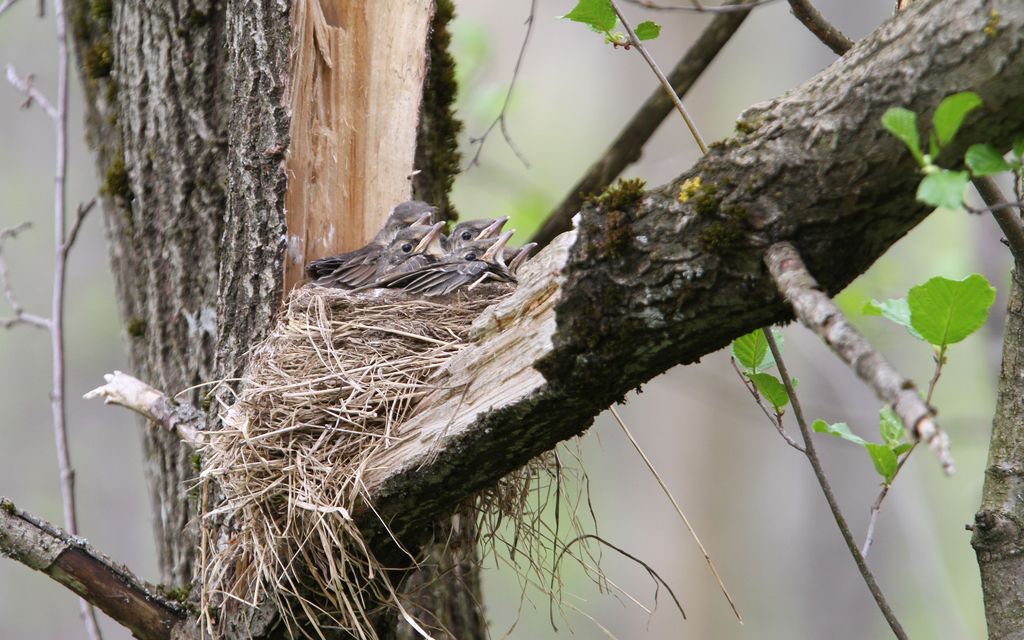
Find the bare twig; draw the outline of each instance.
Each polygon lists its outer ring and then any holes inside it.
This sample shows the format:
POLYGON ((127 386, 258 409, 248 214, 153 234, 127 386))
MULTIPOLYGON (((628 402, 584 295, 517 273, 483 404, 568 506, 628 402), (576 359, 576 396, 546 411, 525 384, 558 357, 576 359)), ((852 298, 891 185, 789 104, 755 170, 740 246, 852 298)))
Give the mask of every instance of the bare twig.
POLYGON ((0 553, 48 576, 98 607, 116 621, 130 630, 135 637, 145 640, 164 640, 170 638, 172 629, 186 618, 186 613, 181 607, 163 597, 157 590, 91 547, 82 539, 64 532, 55 526, 18 509, 8 500, 0 498, 0 553))
POLYGON ((5 0, 0 6, 0 16, 11 7, 18 0, 5 0))
POLYGON ((22 105, 23 108, 30 108, 33 102, 39 105, 47 114, 52 119, 56 121, 61 117, 58 110, 33 84, 33 77, 31 74, 23 78, 19 77, 14 69, 13 65, 7 65, 6 70, 6 76, 9 82, 17 89, 26 95, 26 100, 22 105))
MULTIPOLYGON (((662 88, 657 87, 601 156, 590 167, 585 175, 569 190, 568 194, 547 218, 541 228, 532 239, 545 247, 555 236, 571 228, 571 219, 579 211, 586 196, 603 191, 628 166, 640 158, 642 148, 673 109, 674 102, 662 88)), ((681 96, 686 94, 748 16, 749 9, 745 7, 743 11, 715 16, 696 41, 676 64, 668 77, 675 94, 681 96)))
POLYGON ((717 6, 709 6, 705 5, 697 6, 673 6, 661 5, 649 0, 625 0, 625 1, 642 7, 649 10, 666 11, 686 11, 691 12, 721 14, 728 13, 747 12, 757 7, 769 4, 778 0, 755 0, 748 2, 742 2, 734 4, 728 4, 717 6))
POLYGON ((2 249, 3 241, 8 238, 13 238, 31 226, 31 222, 25 222, 14 227, 0 229, 0 286, 3 290, 4 296, 13 313, 13 317, 5 318, 0 318, 0 325, 8 329, 19 324, 23 324, 49 330, 50 324, 48 319, 25 312, 22 306, 13 291, 6 262, 3 256, 2 249))
POLYGON ((506 96, 498 116, 479 137, 471 138, 470 143, 476 145, 476 150, 467 168, 479 165, 479 159, 487 138, 495 127, 500 125, 500 129, 506 142, 514 153, 525 166, 529 167, 529 162, 517 147, 508 131, 506 119, 508 110, 528 44, 533 31, 537 0, 531 0, 530 12, 525 22, 526 30, 514 68, 513 73, 506 96))
POLYGON ((785 387, 804 442, 805 452, 843 538, 864 580, 884 617, 898 640, 907 640, 908 636, 885 598, 859 550, 847 523, 840 509, 815 449, 812 436, 794 387, 778 346, 770 329, 764 328, 763 332, 776 363, 780 377, 785 387))
POLYGON ((83 222, 87 215, 94 207, 97 199, 93 198, 87 203, 80 203, 77 209, 77 213, 76 218, 68 234, 64 247, 65 253, 69 251, 74 244, 83 222))
POLYGON ((791 437, 786 431, 782 421, 782 414, 767 407, 755 384, 741 371, 736 362, 735 358, 730 357, 730 361, 734 369, 739 377, 753 397, 756 403, 776 429, 788 445, 802 453, 806 453, 804 448, 791 437))
POLYGON ((778 288, 792 306, 800 320, 826 342, 837 355, 885 402, 889 403, 916 440, 924 440, 937 456, 945 472, 950 475, 954 470, 954 463, 950 453, 948 436, 940 429, 934 419, 934 411, 920 396, 913 382, 903 376, 877 352, 859 332, 851 326, 831 299, 823 292, 806 268, 796 249, 788 243, 776 243, 766 251, 765 261, 778 288))
POLYGON ((628 35, 632 44, 636 48, 655 74, 666 92, 672 100, 677 110, 683 118, 690 132, 697 144, 702 154, 707 154, 707 147, 702 137, 672 85, 635 33, 631 25, 622 12, 615 0, 609 0, 628 35))
POLYGON ((742 624, 743 620, 734 601, 724 584, 710 556, 682 509, 646 454, 642 449, 613 405, 612 405, 609 409, 613 417, 658 483, 663 492, 670 501, 687 529, 690 535, 701 551, 711 572, 721 591, 727 600, 737 620, 742 624))
POLYGON ((824 44, 839 56, 843 55, 854 45, 853 41, 825 19, 823 15, 817 10, 809 0, 788 0, 794 16, 824 44))
POLYGON ((973 180, 974 186, 986 204, 1006 238, 1008 245, 1017 265, 1024 265, 1024 224, 1021 219, 1020 212, 1024 206, 1023 202, 1007 202, 995 181, 990 177, 980 177, 973 180))
POLYGON ((113 374, 105 374, 106 384, 87 392, 83 397, 87 399, 102 398, 106 404, 116 404, 132 410, 157 423, 170 432, 175 433, 185 442, 191 446, 196 447, 202 443, 201 429, 207 418, 204 412, 186 403, 176 403, 165 394, 132 376, 116 370, 113 374))
MULTIPOLYGON (((900 459, 891 480, 883 486, 871 508, 864 544, 862 548, 862 553, 866 558, 872 544, 875 526, 882 504, 895 480, 917 447, 915 442, 911 447, 900 459)), ((925 401, 930 407, 935 389, 945 363, 945 354, 943 349, 935 358, 936 365, 926 395, 925 401)))

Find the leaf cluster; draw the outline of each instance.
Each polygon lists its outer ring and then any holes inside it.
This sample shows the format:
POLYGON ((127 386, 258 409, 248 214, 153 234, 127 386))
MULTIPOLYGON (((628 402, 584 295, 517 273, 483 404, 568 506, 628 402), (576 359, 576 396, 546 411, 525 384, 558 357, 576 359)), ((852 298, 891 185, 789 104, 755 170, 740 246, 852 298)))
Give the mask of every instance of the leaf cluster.
MULTIPOLYGON (((605 42, 617 47, 621 46, 628 49, 632 44, 628 35, 617 29, 621 24, 610 0, 579 0, 574 8, 561 18, 587 25, 594 31, 604 35, 605 42)), ((638 24, 634 30, 637 39, 641 41, 652 40, 660 35, 661 25, 652 21, 645 21, 638 24)))

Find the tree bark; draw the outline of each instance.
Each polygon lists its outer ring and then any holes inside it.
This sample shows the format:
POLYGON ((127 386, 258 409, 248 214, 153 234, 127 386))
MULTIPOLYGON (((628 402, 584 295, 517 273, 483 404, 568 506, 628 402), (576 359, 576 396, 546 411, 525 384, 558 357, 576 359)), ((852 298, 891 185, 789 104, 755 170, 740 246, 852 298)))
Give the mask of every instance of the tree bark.
POLYGON ((1024 282, 1018 265, 1012 274, 1003 344, 1002 366, 981 507, 975 518, 971 543, 975 550, 981 572, 983 593, 990 640, 1018 640, 1024 637, 1024 593, 1020 590, 1024 580, 1024 499, 1020 496, 1024 490, 1024 350, 1024 282))

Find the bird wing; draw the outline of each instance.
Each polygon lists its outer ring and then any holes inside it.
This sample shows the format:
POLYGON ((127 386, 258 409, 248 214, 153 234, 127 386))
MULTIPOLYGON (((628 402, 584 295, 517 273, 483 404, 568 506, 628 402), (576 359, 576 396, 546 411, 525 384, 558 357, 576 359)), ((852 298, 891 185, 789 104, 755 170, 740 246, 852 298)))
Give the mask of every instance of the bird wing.
POLYGON ((407 292, 430 296, 447 295, 465 286, 489 279, 503 281, 516 282, 512 276, 495 265, 479 261, 459 261, 438 263, 405 273, 388 276, 373 283, 376 287, 399 288, 407 292))
POLYGON ((371 282, 376 274, 377 262, 380 256, 379 248, 368 246, 354 252, 316 261, 307 266, 307 272, 314 276, 314 264, 316 269, 315 282, 321 286, 353 288, 365 285, 371 282))

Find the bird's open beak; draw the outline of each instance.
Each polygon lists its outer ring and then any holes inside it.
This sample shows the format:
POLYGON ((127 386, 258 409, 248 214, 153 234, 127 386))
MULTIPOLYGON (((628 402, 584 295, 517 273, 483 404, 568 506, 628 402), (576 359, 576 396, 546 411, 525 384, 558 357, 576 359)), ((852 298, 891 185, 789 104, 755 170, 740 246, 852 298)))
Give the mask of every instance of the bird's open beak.
POLYGON ((514 234, 514 229, 501 234, 498 238, 485 252, 481 257, 482 261, 501 264, 504 267, 503 256, 503 251, 505 246, 509 240, 514 234))
POLYGON ((528 258, 532 252, 537 247, 537 243, 529 243, 522 246, 516 253, 508 265, 509 269, 514 275, 522 265, 528 258))
POLYGON ((427 225, 431 224, 432 219, 434 210, 432 210, 422 214, 410 226, 427 225))
POLYGON ((444 227, 444 222, 440 222, 433 225, 430 230, 416 246, 413 253, 422 253, 440 258, 445 256, 446 253, 441 243, 442 228, 444 227))
POLYGON ((486 239, 497 236, 500 232, 502 228, 510 218, 507 216, 501 216, 497 218, 490 224, 479 232, 476 240, 486 239))

